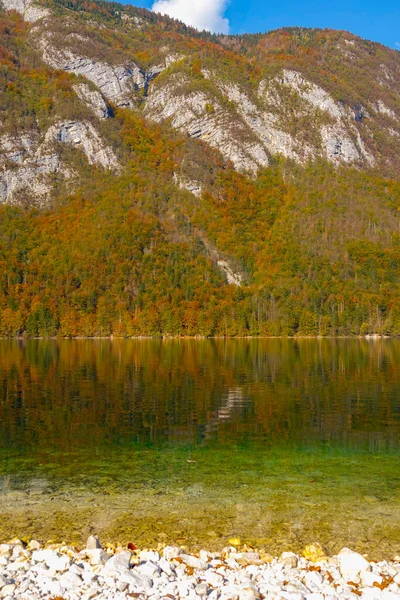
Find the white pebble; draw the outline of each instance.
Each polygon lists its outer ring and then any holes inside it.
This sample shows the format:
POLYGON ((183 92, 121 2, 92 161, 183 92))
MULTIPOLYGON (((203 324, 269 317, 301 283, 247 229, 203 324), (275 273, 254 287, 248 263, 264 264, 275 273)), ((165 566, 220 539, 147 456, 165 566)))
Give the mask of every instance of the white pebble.
POLYGON ((323 576, 319 573, 316 571, 309 571, 311 572, 307 572, 304 578, 305 585, 309 588, 311 592, 318 592, 320 589, 323 582, 323 576))
POLYGON ((205 572, 204 577, 206 583, 215 588, 220 587, 223 585, 224 581, 224 577, 216 572, 210 570, 205 572))
POLYGON ((244 587, 240 592, 239 596, 239 600, 257 600, 257 596, 254 590, 250 587, 244 587))
POLYGON ((383 580, 382 576, 376 573, 369 571, 361 571, 360 576, 361 584, 365 587, 371 587, 376 583, 381 584, 383 580))
POLYGON ((158 562, 160 558, 160 556, 158 552, 152 551, 141 551, 139 555, 139 558, 141 562, 151 561, 154 562, 158 562))
POLYGON ((208 592, 208 588, 207 584, 203 583, 199 583, 195 588, 195 591, 198 596, 206 596, 208 592))
POLYGON ((160 567, 153 562, 149 561, 139 565, 135 570, 135 571, 143 574, 149 576, 147 577, 153 578, 157 573, 157 575, 161 572, 160 567))
POLYGON ((8 584, 4 586, 3 587, 0 592, 0 596, 3 598, 7 597, 8 596, 12 596, 16 588, 16 585, 12 583, 13 584, 8 584))
POLYGON ((199 558, 192 555, 185 554, 181 554, 179 559, 183 560, 186 565, 195 569, 204 570, 208 568, 208 563, 203 560, 199 558))
POLYGON ((341 573, 344 578, 349 578, 353 580, 359 576, 360 572, 365 571, 371 570, 371 567, 368 561, 361 555, 359 553, 353 552, 347 548, 342 549, 338 555, 339 564, 341 573))
POLYGON ((279 560, 280 563, 286 567, 296 568, 298 564, 298 559, 297 555, 292 552, 283 552, 279 560))
POLYGON ((166 546, 163 551, 163 555, 165 559, 170 561, 173 558, 183 554, 183 550, 179 547, 175 546, 166 546))

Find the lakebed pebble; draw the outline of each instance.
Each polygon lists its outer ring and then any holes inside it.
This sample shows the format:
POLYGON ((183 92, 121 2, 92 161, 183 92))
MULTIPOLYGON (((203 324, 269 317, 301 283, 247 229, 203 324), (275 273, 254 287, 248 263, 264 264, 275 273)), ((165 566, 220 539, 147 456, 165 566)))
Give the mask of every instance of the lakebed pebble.
POLYGON ((43 548, 37 540, 24 545, 19 539, 0 545, 0 600, 42 600, 119 600, 132 598, 155 600, 183 599, 192 600, 359 600, 400 600, 400 557, 395 557, 393 561, 369 562, 367 558, 346 548, 329 559, 318 544, 305 548, 303 555, 285 552, 279 558, 244 547, 230 546, 217 553, 203 550, 196 556, 179 547, 168 546, 160 550, 135 550, 109 546, 103 549, 97 537, 92 536, 83 550, 70 546, 50 544, 43 548))

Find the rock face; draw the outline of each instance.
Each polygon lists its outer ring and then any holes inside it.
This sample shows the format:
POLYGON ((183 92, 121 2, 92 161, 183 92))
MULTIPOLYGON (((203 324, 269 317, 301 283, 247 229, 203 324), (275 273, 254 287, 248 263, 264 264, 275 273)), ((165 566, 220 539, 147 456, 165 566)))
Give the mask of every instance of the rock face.
POLYGON ((186 92, 191 80, 183 73, 176 73, 159 84, 157 80, 151 87, 145 109, 145 113, 148 118, 156 122, 169 120, 172 126, 194 138, 199 138, 220 151, 226 160, 230 160, 238 170, 248 171, 255 173, 259 167, 268 165, 269 161, 266 151, 258 140, 241 121, 236 120, 229 111, 221 103, 215 95, 201 91, 186 92))
POLYGON ((97 118, 102 119, 106 119, 111 117, 111 110, 109 106, 104 99, 104 98, 98 91, 90 89, 89 85, 84 83, 80 83, 73 86, 73 88, 78 97, 93 111, 97 118))
POLYGON ((43 57, 48 64, 52 67, 74 73, 76 75, 82 75, 94 83, 105 97, 119 107, 133 107, 136 103, 134 99, 136 90, 145 87, 146 79, 144 72, 133 63, 123 66, 113 66, 104 62, 96 61, 86 57, 77 56, 68 51, 55 50, 51 45, 42 42, 43 52, 43 57))
MULTIPOLYGON (((287 89, 291 91, 304 101, 302 109, 310 116, 310 126, 314 122, 317 115, 313 114, 313 109, 326 115, 331 122, 320 127, 319 131, 322 141, 322 148, 327 160, 338 163, 364 162, 372 166, 375 161, 365 148, 358 131, 354 124, 354 113, 351 109, 347 110, 333 99, 325 90, 304 78, 300 73, 289 70, 283 70, 282 76, 278 76, 269 84, 266 94, 267 98, 279 97, 279 89, 287 89)), ((315 150, 310 154, 319 154, 315 150)))
POLYGON ((394 121, 398 123, 399 119, 394 111, 385 105, 385 104, 382 100, 378 100, 374 108, 378 111, 377 112, 383 115, 387 116, 394 121))
POLYGON ((3 7, 7 10, 14 10, 21 13, 24 17, 24 19, 30 22, 34 22, 49 15, 50 11, 35 3, 30 0, 1 0, 3 7))
POLYGON ((197 181, 189 179, 175 173, 174 176, 174 182, 180 189, 184 189, 190 192, 196 196, 200 197, 202 193, 202 188, 201 184, 197 181))
POLYGON ((77 121, 67 121, 50 127, 46 134, 45 143, 56 141, 66 144, 70 144, 82 150, 86 154, 89 164, 103 167, 105 169, 111 169, 118 170, 119 167, 117 158, 111 148, 104 145, 98 133, 90 123, 85 123, 77 121))
POLYGON ((217 264, 224 273, 226 276, 228 284, 232 284, 240 287, 242 284, 242 277, 239 273, 235 273, 227 261, 223 260, 219 260, 217 264))
POLYGON ((0 202, 11 202, 16 192, 28 190, 44 201, 51 191, 51 187, 48 181, 47 176, 58 171, 60 167, 60 161, 58 155, 50 152, 46 153, 43 147, 39 146, 37 135, 25 135, 19 137, 3 136, 0 140, 0 202))
POLYGON ((36 197, 39 205, 45 203, 51 192, 52 186, 49 176, 55 173, 59 173, 67 178, 72 175, 67 166, 62 164, 55 142, 70 144, 80 149, 86 154, 89 164, 115 170, 119 169, 118 161, 111 148, 105 146, 92 124, 75 121, 67 121, 51 126, 41 141, 39 134, 24 134, 18 137, 14 137, 7 135, 0 138, 0 202, 12 202, 17 192, 20 194, 25 190, 36 197))
POLYGON ((287 86, 290 88, 315 108, 325 111, 332 117, 335 119, 341 119, 343 111, 340 106, 336 104, 329 94, 323 89, 311 82, 306 80, 301 74, 295 71, 287 70, 283 70, 282 76, 278 76, 272 83, 280 85, 287 86))
MULTIPOLYGON (((92 9, 71 8, 65 0, 59 0, 57 13, 30 0, 0 0, 5 9, 19 11, 25 19, 35 24, 30 27, 26 44, 36 61, 43 60, 48 67, 71 74, 70 83, 76 95, 77 106, 84 104, 91 113, 54 112, 49 131, 41 131, 35 146, 16 140, 14 147, 2 146, 0 192, 1 201, 11 200, 16 190, 30 187, 43 196, 52 174, 69 170, 61 165, 56 146, 50 151, 46 145, 61 142, 84 151, 90 164, 118 171, 118 161, 107 140, 100 139, 95 122, 112 119, 115 107, 136 110, 154 123, 166 123, 191 138, 200 140, 220 153, 225 165, 254 177, 279 156, 301 165, 324 158, 336 166, 351 165, 361 169, 388 165, 392 167, 400 153, 400 106, 398 102, 399 64, 396 56, 381 58, 374 66, 375 95, 370 97, 355 86, 351 91, 353 100, 336 100, 346 95, 332 67, 325 90, 324 77, 318 77, 314 64, 308 70, 308 58, 301 63, 289 57, 275 65, 271 54, 250 77, 251 65, 242 57, 234 69, 224 67, 224 46, 230 44, 229 39, 215 40, 214 50, 204 50, 204 63, 198 57, 200 46, 191 32, 181 32, 182 38, 170 39, 167 24, 158 29, 155 14, 147 18, 144 10, 136 17, 133 9, 111 8, 112 18, 92 14, 92 9), (332 89, 332 80, 338 81, 338 90, 332 89), (47 141, 39 152, 40 139, 47 141), (379 138, 385 138, 379 149, 379 138), (147 50, 152 39, 152 51, 147 50)), ((360 52, 364 52, 364 65, 371 60, 368 48, 361 49, 362 42, 346 34, 329 46, 340 71, 344 60, 349 68, 359 68, 360 52)), ((177 173, 174 184, 199 196, 206 184, 189 169, 189 173, 177 173)), ((268 46, 272 38, 260 36, 268 46)))
POLYGON ((266 111, 261 107, 256 105, 239 86, 232 84, 227 85, 221 86, 221 88, 231 102, 235 104, 238 112, 247 125, 259 139, 269 154, 273 155, 280 154, 286 157, 301 162, 303 158, 308 158, 312 153, 312 149, 307 145, 298 144, 292 136, 277 126, 277 119, 273 112, 266 111))
POLYGON ((220 151, 226 160, 230 160, 237 170, 255 174, 259 168, 267 166, 274 155, 281 155, 301 164, 322 156, 335 164, 348 163, 370 166, 375 164, 374 158, 366 148, 355 123, 354 110, 346 109, 338 103, 322 88, 307 80, 299 73, 284 69, 282 74, 268 81, 263 79, 259 84, 258 96, 250 94, 235 83, 221 82, 216 72, 204 71, 203 75, 210 83, 205 90, 191 91, 192 83, 186 73, 174 73, 169 77, 163 77, 151 86, 144 111, 147 117, 156 122, 169 121, 172 126, 192 137, 201 139, 220 151), (288 121, 308 118, 309 127, 308 138, 293 135, 288 128, 288 121), (295 111, 292 102, 288 102, 292 95, 296 97, 295 111))
MULTIPOLYGON (((122 64, 112 64, 102 60, 97 60, 84 55, 78 55, 75 50, 71 50, 68 46, 59 47, 54 42, 54 34, 50 31, 46 31, 38 37, 37 42, 41 49, 44 61, 53 68, 62 70, 82 76, 94 83, 101 93, 100 95, 108 100, 118 107, 124 107, 133 108, 137 106, 137 92, 143 89, 146 94, 150 83, 154 79, 169 65, 180 57, 168 56, 163 59, 163 64, 153 66, 146 71, 140 68, 130 59, 122 64)), ((92 96, 88 97, 89 92, 84 90, 80 87, 76 94, 99 110, 99 99, 92 96)), ((77 34, 72 34, 72 40, 78 39, 81 43, 82 51, 85 52, 85 47, 90 46, 91 39, 77 34)))

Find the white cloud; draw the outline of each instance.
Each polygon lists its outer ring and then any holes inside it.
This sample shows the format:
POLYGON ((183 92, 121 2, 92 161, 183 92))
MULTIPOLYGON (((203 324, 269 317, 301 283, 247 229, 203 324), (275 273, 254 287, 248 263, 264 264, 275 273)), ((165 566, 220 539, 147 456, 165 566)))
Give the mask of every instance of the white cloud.
POLYGON ((400 42, 395 42, 395 46, 399 48, 400 48, 400 42))
POLYGON ((229 33, 229 20, 223 17, 226 6, 226 0, 156 0, 152 7, 152 11, 168 15, 173 18, 181 20, 186 24, 200 30, 206 30, 218 33, 229 33))

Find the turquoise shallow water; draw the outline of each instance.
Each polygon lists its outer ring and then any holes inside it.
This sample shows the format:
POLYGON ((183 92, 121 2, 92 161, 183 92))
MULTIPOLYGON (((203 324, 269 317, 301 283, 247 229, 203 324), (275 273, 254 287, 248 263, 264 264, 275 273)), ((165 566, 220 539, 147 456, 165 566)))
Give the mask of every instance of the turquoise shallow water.
POLYGON ((25 535, 39 538, 82 542, 87 534, 95 531, 108 540, 153 545, 175 541, 192 546, 221 547, 232 536, 272 552, 301 547, 311 541, 321 541, 332 553, 345 544, 379 557, 400 553, 400 340, 166 340, 0 341, 0 538, 25 535))

